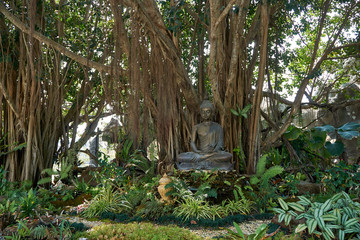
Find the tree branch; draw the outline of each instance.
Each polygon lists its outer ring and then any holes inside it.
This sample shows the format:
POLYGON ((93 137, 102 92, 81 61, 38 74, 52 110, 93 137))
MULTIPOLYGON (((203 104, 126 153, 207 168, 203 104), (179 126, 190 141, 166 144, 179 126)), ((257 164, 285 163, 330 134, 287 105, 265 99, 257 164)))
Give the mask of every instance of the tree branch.
POLYGON ((233 6, 233 5, 235 2, 235 0, 231 0, 226 7, 222 12, 216 21, 216 22, 214 26, 214 30, 213 28, 212 31, 215 31, 220 23, 225 17, 233 6))
MULTIPOLYGON (((112 71, 111 67, 95 62, 83 57, 76 54, 69 50, 65 47, 58 43, 46 37, 40 33, 36 31, 34 31, 32 37, 33 37, 39 41, 55 49, 71 59, 72 59, 82 65, 93 68, 99 71, 100 72, 105 72, 112 75, 112 71)), ((31 31, 29 27, 27 26, 5 8, 5 7, 1 2, 0 5, 0 12, 13 24, 23 32, 30 35, 31 31)))

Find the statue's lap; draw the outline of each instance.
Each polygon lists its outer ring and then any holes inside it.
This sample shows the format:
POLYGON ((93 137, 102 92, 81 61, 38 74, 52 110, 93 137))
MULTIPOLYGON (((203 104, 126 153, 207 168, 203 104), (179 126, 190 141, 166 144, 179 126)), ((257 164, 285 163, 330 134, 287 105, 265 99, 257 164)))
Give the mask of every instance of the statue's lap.
POLYGON ((229 171, 234 169, 233 163, 231 163, 232 154, 224 151, 218 152, 210 153, 206 155, 192 152, 187 152, 179 154, 177 160, 177 168, 180 170, 189 170, 193 169, 204 170, 213 170, 211 169, 225 170, 229 171))

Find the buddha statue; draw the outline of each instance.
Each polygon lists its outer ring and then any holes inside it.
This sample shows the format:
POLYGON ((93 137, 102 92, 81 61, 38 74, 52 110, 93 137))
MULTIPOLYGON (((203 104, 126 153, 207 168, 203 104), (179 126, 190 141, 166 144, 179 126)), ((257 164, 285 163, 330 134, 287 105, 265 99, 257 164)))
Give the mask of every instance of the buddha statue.
POLYGON ((192 152, 187 152, 179 154, 176 161, 177 168, 180 170, 188 170, 192 169, 207 170, 215 169, 224 170, 233 170, 233 163, 231 163, 232 156, 229 152, 225 152, 223 148, 224 140, 222 127, 217 123, 211 121, 214 113, 214 106, 210 101, 204 100, 200 107, 200 114, 203 120, 200 124, 195 125, 192 130, 190 146, 191 146, 192 152))

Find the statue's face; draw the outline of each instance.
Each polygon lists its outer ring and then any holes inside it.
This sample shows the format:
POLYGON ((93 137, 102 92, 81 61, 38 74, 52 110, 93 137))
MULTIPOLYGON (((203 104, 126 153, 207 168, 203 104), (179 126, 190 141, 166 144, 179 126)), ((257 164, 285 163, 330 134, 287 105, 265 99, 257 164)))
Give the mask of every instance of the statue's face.
POLYGON ((205 108, 201 108, 200 112, 201 116, 204 120, 209 120, 212 116, 212 110, 211 108, 203 107, 205 108))

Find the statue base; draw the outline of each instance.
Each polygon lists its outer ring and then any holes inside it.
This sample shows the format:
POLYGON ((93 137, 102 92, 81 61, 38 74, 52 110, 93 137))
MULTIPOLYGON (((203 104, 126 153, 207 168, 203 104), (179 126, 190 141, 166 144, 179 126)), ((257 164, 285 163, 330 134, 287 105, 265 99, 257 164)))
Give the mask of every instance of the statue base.
POLYGON ((229 171, 234 170, 234 164, 229 162, 220 162, 206 161, 203 161, 199 162, 180 162, 182 163, 177 162, 176 165, 178 170, 213 170, 213 169, 229 171))

